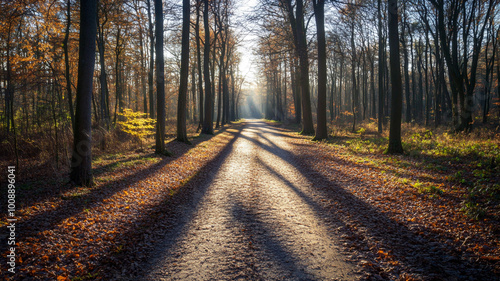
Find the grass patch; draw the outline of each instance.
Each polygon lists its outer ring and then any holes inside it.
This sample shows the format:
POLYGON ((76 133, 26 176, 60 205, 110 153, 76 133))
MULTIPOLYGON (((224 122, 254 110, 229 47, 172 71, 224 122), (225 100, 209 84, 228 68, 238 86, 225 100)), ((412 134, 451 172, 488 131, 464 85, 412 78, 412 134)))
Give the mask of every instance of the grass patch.
POLYGON ((74 190, 72 190, 61 195, 61 198, 65 200, 79 199, 91 193, 91 189, 86 187, 81 187, 74 190))
POLYGON ((403 156, 382 155, 388 145, 388 130, 378 134, 376 121, 359 123, 356 132, 352 132, 352 124, 346 123, 330 124, 331 137, 328 141, 329 145, 345 148, 357 160, 352 160, 360 163, 370 160, 371 166, 379 168, 380 176, 393 175, 397 182, 415 187, 420 194, 427 194, 431 197, 441 196, 445 191, 442 187, 442 182, 435 182, 436 175, 443 176, 448 183, 443 186, 466 193, 466 197, 462 210, 467 216, 475 218, 487 215, 488 206, 494 206, 488 210, 495 210, 494 216, 500 217, 498 211, 500 203, 500 148, 500 130, 488 128, 475 128, 471 134, 457 133, 451 133, 445 128, 430 129, 419 125, 407 124, 402 124, 402 144, 405 152, 403 156), (417 180, 412 184, 403 176, 408 169, 418 169, 430 175, 421 182, 417 180), (475 197, 473 201, 466 198, 475 197))

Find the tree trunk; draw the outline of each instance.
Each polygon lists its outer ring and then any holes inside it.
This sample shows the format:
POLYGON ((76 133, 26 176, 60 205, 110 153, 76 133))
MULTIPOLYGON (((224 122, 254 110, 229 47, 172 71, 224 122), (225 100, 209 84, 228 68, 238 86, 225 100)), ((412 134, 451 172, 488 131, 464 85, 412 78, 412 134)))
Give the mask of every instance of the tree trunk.
POLYGON ((154 60, 154 52, 155 40, 153 32, 153 27, 151 9, 151 0, 146 1, 147 6, 149 30, 150 56, 150 62, 148 76, 148 85, 150 108, 150 118, 154 119, 156 115, 154 90, 153 86, 154 78, 153 76, 155 63, 154 60))
POLYGON ((182 142, 189 143, 187 136, 186 123, 186 106, 187 108, 186 100, 188 87, 189 63, 189 45, 190 23, 190 0, 183 0, 183 15, 182 38, 181 65, 180 82, 178 99, 177 122, 177 140, 182 142))
POLYGON ((403 150, 401 140, 401 124, 402 102, 402 88, 400 66, 399 44, 398 23, 397 0, 388 0, 388 12, 389 18, 388 22, 390 55, 390 67, 392 87, 391 117, 390 124, 389 147, 388 145, 387 153, 392 154, 403 153, 403 150))
POLYGON ((378 55, 379 59, 378 70, 378 94, 379 92, 378 101, 378 132, 381 133, 383 132, 384 106, 384 77, 385 59, 384 55, 385 49, 385 39, 382 34, 382 27, 381 4, 381 0, 377 0, 378 4, 377 3, 378 11, 378 30, 379 46, 378 55))
POLYGON ((204 68, 205 90, 205 113, 202 131, 202 133, 207 134, 213 134, 212 108, 212 87, 210 77, 209 61, 210 55, 210 38, 209 25, 208 10, 209 0, 204 0, 204 9, 203 13, 204 21, 205 36, 204 47, 204 68))
POLYGON ((235 89, 235 84, 234 71, 232 66, 230 71, 231 83, 231 106, 230 121, 235 121, 237 117, 236 114, 236 109, 235 94, 236 96, 235 89))
POLYGON ((71 24, 71 7, 70 0, 67 0, 67 21, 65 31, 65 36, 63 42, 63 47, 65 63, 66 90, 68 98, 69 111, 70 115, 72 128, 74 129, 75 120, 72 97, 71 80, 70 71, 68 46, 69 36, 69 32, 71 24))
POLYGON ((318 91, 317 114, 317 127, 316 134, 313 140, 322 140, 328 138, 327 126, 326 105, 326 87, 327 79, 326 56, 326 45, 324 21, 324 0, 313 0, 314 11, 316 22, 317 29, 318 51, 318 91))
MULTIPOLYGON (((406 105, 405 118, 406 123, 410 123, 412 119, 411 110, 410 94, 410 90, 409 67, 408 54, 406 40, 405 35, 407 34, 405 33, 406 27, 405 29, 406 23, 406 19, 405 17, 405 22, 403 23, 402 34, 402 42, 404 61, 404 66, 405 88, 405 101, 406 105)), ((392 79, 392 75, 391 73, 391 77, 392 79)))
POLYGON ((107 22, 107 18, 100 15, 98 15, 96 19, 96 23, 98 27, 98 31, 97 44, 99 53, 100 73, 100 87, 101 91, 100 104, 101 119, 103 120, 103 125, 109 130, 110 115, 109 104, 109 91, 107 81, 107 77, 105 61, 105 51, 104 26, 107 22), (101 20, 102 18, 102 22, 98 22, 101 20))
POLYGON ((192 106, 192 122, 196 124, 197 122, 197 113, 196 94, 197 96, 196 87, 196 70, 195 63, 193 63, 193 66, 191 70, 191 84, 192 102, 191 100, 192 106))
POLYGON ((139 24, 139 33, 140 49, 141 69, 140 79, 141 81, 141 87, 143 98, 143 112, 147 114, 149 112, 148 109, 147 93, 146 88, 145 75, 146 73, 144 45, 144 38, 142 24, 140 20, 139 20, 138 26, 139 24))
POLYGON ((419 122, 421 122, 422 118, 423 104, 423 99, 424 95, 423 90, 423 82, 422 63, 423 65, 422 59, 423 45, 421 39, 419 42, 417 53, 417 60, 418 82, 419 80, 418 87, 419 91, 418 92, 419 94, 417 98, 418 102, 418 109, 417 113, 419 122))
POLYGON ((155 44, 156 50, 156 76, 157 98, 157 112, 156 145, 156 154, 164 154, 168 151, 165 150, 165 131, 166 121, 165 98, 164 64, 163 43, 163 15, 162 0, 154 0, 155 10, 155 30, 156 40, 155 44))
POLYGON ((228 123, 229 111, 229 96, 228 79, 226 75, 224 75, 223 78, 223 108, 222 125, 224 125, 228 123))
POLYGON ((196 14, 195 33, 196 39, 197 61, 197 69, 199 81, 198 79, 199 102, 199 125, 197 131, 198 132, 201 127, 204 123, 204 98, 202 68, 201 59, 200 36, 199 32, 200 28, 199 21, 200 17, 200 13, 201 1, 197 0, 196 3, 196 14))
MULTIPOLYGON (((221 52, 219 56, 219 75, 218 92, 217 113, 216 124, 216 128, 220 127, 222 112, 222 106, 223 100, 222 102, 223 96, 222 98, 223 92, 223 76, 225 75, 224 66, 224 60, 226 44, 225 40, 223 39, 223 35, 221 32, 220 37, 221 52)), ((216 17, 216 22, 217 24, 217 18, 218 20, 221 25, 220 21, 220 18, 216 17)), ((215 54, 215 49, 214 52, 215 54)))
POLYGON ((301 103, 300 84, 299 79, 300 81, 300 75, 298 70, 297 61, 292 55, 290 55, 291 75, 292 92, 294 100, 295 116, 295 123, 300 125, 301 121, 301 103))
POLYGON ((301 134, 310 135, 314 134, 314 126, 312 118, 311 102, 310 97, 309 72, 309 66, 307 46, 304 21, 304 11, 303 0, 296 0, 296 10, 294 16, 292 2, 291 0, 287 0, 286 6, 294 36, 294 43, 297 56, 299 59, 299 80, 301 92, 302 116, 302 129, 301 134))
POLYGON ((302 93, 302 112, 303 116, 302 129, 301 134, 308 135, 314 135, 314 126, 312 116, 311 103, 310 96, 309 73, 309 66, 307 46, 305 29, 304 22, 303 0, 297 0, 296 16, 297 18, 297 39, 298 45, 297 47, 299 55, 300 65, 300 81, 302 93))
POLYGON ((125 91, 122 82, 122 66, 121 57, 122 47, 120 42, 121 38, 121 28, 118 26, 116 36, 115 59, 115 94, 116 98, 117 110, 115 110, 114 117, 116 123, 116 117, 117 113, 122 113, 124 106, 123 96, 125 91))
POLYGON ((352 101, 353 123, 352 132, 355 132, 357 117, 358 119, 359 99, 359 94, 356 86, 356 76, 355 72, 356 68, 356 53, 354 37, 354 23, 351 23, 350 39, 351 49, 351 68, 352 96, 351 94, 352 101))
POLYGON ((95 58, 95 54, 97 26, 97 5, 96 0, 82 0, 80 3, 80 29, 79 52, 78 80, 76 98, 75 126, 70 178, 75 184, 89 186, 93 184, 91 161, 91 105, 93 85, 93 77, 95 58))

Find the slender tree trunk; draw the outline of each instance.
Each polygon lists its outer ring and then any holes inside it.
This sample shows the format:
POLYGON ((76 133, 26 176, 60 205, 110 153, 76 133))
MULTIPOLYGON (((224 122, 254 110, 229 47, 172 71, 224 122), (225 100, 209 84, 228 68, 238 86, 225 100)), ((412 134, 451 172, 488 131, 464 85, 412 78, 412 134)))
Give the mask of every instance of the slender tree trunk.
POLYGON ((390 67, 392 87, 391 119, 390 124, 389 144, 387 152, 391 154, 396 153, 403 153, 403 149, 401 141, 401 131, 402 97, 402 88, 400 66, 398 22, 397 0, 388 0, 388 12, 389 18, 388 22, 390 55, 390 61, 391 67, 390 67))
POLYGON ((350 39, 351 49, 351 70, 352 94, 351 96, 352 100, 353 122, 352 132, 356 132, 356 122, 358 117, 359 103, 359 94, 357 89, 356 78, 356 53, 354 37, 354 23, 351 23, 350 39))
POLYGON ((327 127, 326 104, 326 88, 327 78, 326 55, 326 45, 324 21, 324 0, 313 0, 314 11, 316 20, 317 29, 318 51, 318 92, 317 115, 317 127, 316 134, 313 140, 322 140, 328 137, 327 127))
POLYGON ((310 97, 309 72, 309 66, 307 46, 304 19, 304 9, 303 0, 296 0, 295 16, 293 12, 292 0, 287 0, 286 7, 294 36, 294 43, 297 57, 299 58, 299 77, 298 81, 300 85, 301 92, 302 116, 302 129, 301 134, 310 135, 314 134, 314 126, 312 118, 311 102, 310 97))
MULTIPOLYGON (((342 88, 344 80, 344 58, 342 54, 341 56, 340 68, 339 81, 339 88, 338 99, 339 117, 343 116, 342 115, 342 88)), ((346 91, 343 92, 346 93, 346 91)), ((345 84, 347 84, 346 82, 345 84)), ((345 88, 345 85, 344 86, 345 88)))
POLYGON ((485 53, 486 70, 485 77, 484 93, 483 104, 483 123, 487 123, 489 114, 491 98, 491 91, 494 72, 494 65, 496 56, 498 41, 496 37, 496 33, 495 29, 493 25, 493 18, 490 22, 490 27, 489 27, 485 53), (488 47, 490 44, 491 39, 492 56, 488 59, 488 47))
POLYGON ((155 38, 154 38, 152 18, 151 7, 151 0, 146 0, 148 16, 149 32, 150 56, 150 60, 148 76, 148 89, 149 93, 150 111, 150 118, 154 119, 156 115, 155 104, 154 87, 153 89, 154 78, 153 76, 155 63, 154 60, 155 38))
POLYGON ((411 85, 412 109, 412 116, 413 120, 418 121, 420 113, 420 106, 419 102, 417 102, 416 79, 416 74, 415 65, 416 65, 415 61, 413 36, 410 29, 409 35, 410 39, 409 44, 410 48, 411 70, 410 68, 411 74, 411 85))
MULTIPOLYGON (((225 40, 223 40, 223 36, 221 32, 220 38, 221 52, 219 56, 219 75, 218 92, 217 113, 216 124, 216 128, 219 128, 220 126, 221 117, 222 113, 222 103, 223 81, 223 76, 225 75, 224 70, 224 66, 225 44, 225 40)), ((217 16, 216 18, 216 23, 217 21, 217 16)), ((215 51, 214 49, 214 53, 215 55, 215 51)), ((219 21, 220 23, 220 18, 219 21)))
MULTIPOLYGON (((212 55, 211 62, 211 64, 209 59, 210 70, 209 72, 211 79, 211 87, 212 85, 211 92, 212 93, 211 106, 212 117, 213 119, 215 113, 215 109, 216 91, 215 87, 216 87, 215 79, 216 69, 216 65, 217 45, 217 36, 218 38, 217 26, 218 25, 214 24, 214 28, 213 35, 214 33, 213 46, 213 50, 211 54, 212 55)), ((212 123, 214 121, 212 118, 212 123)))
POLYGON ((177 119, 177 140, 183 142, 190 143, 187 137, 186 122, 186 106, 187 108, 186 100, 188 88, 189 62, 189 45, 190 23, 190 0, 183 0, 183 15, 182 38, 181 63, 180 83, 179 90, 178 102, 177 119))
POLYGON ((107 81, 107 75, 105 61, 105 49, 104 26, 107 21, 107 17, 102 17, 100 14, 96 19, 96 23, 98 27, 98 35, 97 42, 99 54, 100 72, 100 86, 101 92, 100 103, 100 107, 101 117, 103 121, 103 125, 109 130, 110 115, 109 104, 109 91, 107 81), (102 18, 102 22, 98 22, 101 20, 102 18))
POLYGON ((419 91, 418 92, 419 94, 417 100, 418 98, 418 119, 420 123, 422 121, 423 101, 424 94, 423 91, 423 81, 422 64, 423 64, 422 60, 422 56, 423 48, 421 40, 420 39, 417 52, 418 58, 417 57, 418 63, 417 61, 418 81, 419 81, 418 86, 419 91))
POLYGON ((291 55, 290 54, 291 72, 291 76, 292 92, 294 100, 295 116, 295 123, 300 125, 301 121, 301 115, 302 117, 301 110, 301 101, 300 84, 299 79, 300 81, 300 74, 298 70, 297 61, 298 60, 291 55))
POLYGON ((373 51, 370 51, 370 80, 371 100, 371 104, 372 102, 370 113, 370 117, 372 118, 376 118, 377 114, 376 113, 376 100, 375 81, 375 60, 373 51))
POLYGON ((228 123, 229 107, 229 95, 228 80, 227 75, 224 75, 223 78, 223 108, 222 125, 224 125, 228 123))
POLYGON ((297 39, 298 45, 297 47, 299 55, 300 65, 300 80, 302 95, 302 112, 303 116, 302 129, 301 134, 308 135, 314 135, 314 126, 312 116, 311 103, 310 96, 309 73, 309 65, 307 47, 306 36, 304 22, 304 9, 302 0, 297 0, 296 4, 297 24, 297 39))
POLYGON ((363 49, 362 64, 362 75, 360 73, 359 76, 362 76, 363 82, 363 96, 362 101, 363 105, 362 120, 366 120, 366 116, 368 97, 368 78, 366 61, 367 51, 363 49))
POLYGON ((80 3, 80 29, 79 52, 78 78, 76 98, 75 126, 74 133, 73 149, 70 178, 75 184, 89 186, 93 184, 91 161, 91 110, 93 83, 93 77, 95 58, 95 50, 97 27, 97 5, 96 0, 82 0, 80 3))
POLYGON ((67 21, 65 31, 65 36, 63 41, 63 45, 65 64, 66 91, 67 93, 68 102, 72 128, 74 129, 74 125, 75 121, 72 97, 71 80, 70 72, 68 44, 69 38, 69 32, 71 24, 71 7, 70 0, 67 0, 67 21))
POLYGON ((425 82, 426 102, 425 122, 425 126, 429 126, 430 113, 431 101, 429 87, 429 81, 428 76, 429 68, 430 62, 429 64, 430 54, 428 57, 428 53, 430 49, 428 29, 426 27, 426 41, 424 57, 425 63, 425 69, 424 67, 425 75, 425 82))
MULTIPOLYGON (((406 41, 405 34, 405 29, 406 24, 404 23, 403 22, 402 42, 404 61, 404 66, 405 88, 405 105, 406 103, 405 119, 407 123, 410 123, 412 119, 411 110, 410 85, 409 72, 408 68, 409 68, 408 54, 406 41)), ((391 73, 391 77, 392 79, 392 75, 391 73)))
POLYGON ((115 123, 116 121, 116 117, 117 113, 122 113, 124 106, 124 97, 125 90, 122 84, 122 66, 121 57, 122 47, 120 42, 121 40, 121 29, 118 26, 116 36, 115 59, 115 92, 116 98, 117 110, 115 110, 115 123))
POLYGON ((230 71, 231 83, 231 106, 230 121, 235 121, 237 117, 236 116, 236 109, 235 94, 236 96, 235 89, 235 85, 234 70, 232 66, 230 71))
POLYGON ((192 106, 192 120, 195 125, 198 121, 197 120, 197 109, 196 98, 197 94, 196 87, 196 70, 195 63, 193 63, 193 66, 191 70, 191 84, 192 102, 191 100, 192 106))
POLYGON ((287 120, 288 111, 287 108, 288 104, 287 106, 287 64, 286 55, 285 58, 283 62, 284 64, 284 86, 283 84, 284 92, 283 111, 284 117, 283 115, 284 120, 287 120))
POLYGON ((385 39, 382 34, 382 27, 381 4, 381 0, 377 0, 378 13, 378 30, 379 46, 378 55, 379 59, 378 70, 378 94, 379 92, 378 101, 378 132, 381 133, 383 132, 384 106, 384 77, 385 59, 384 55, 385 49, 385 39))
POLYGON ((143 111, 144 113, 148 113, 148 106, 147 95, 145 77, 146 71, 146 67, 144 47, 144 38, 142 24, 139 20, 139 34, 140 48, 141 68, 141 79, 140 77, 141 82, 141 86, 143 97, 143 111))
POLYGON ((203 14, 204 20, 205 38, 204 51, 204 68, 205 90, 205 113, 202 131, 202 133, 207 134, 213 134, 212 108, 212 87, 210 77, 209 61, 210 55, 210 45, 209 20, 208 16, 209 4, 209 0, 204 0, 204 10, 203 14))
POLYGON ((196 0, 196 15, 195 32, 196 40, 197 62, 197 70, 199 81, 198 79, 199 102, 199 125, 197 131, 198 132, 204 123, 204 98, 202 68, 201 59, 200 36, 199 32, 200 28, 199 19, 200 21, 200 16, 201 0, 196 0))
POLYGON ((164 154, 168 151, 165 150, 165 131, 166 121, 165 98, 164 58, 163 51, 163 9, 162 0, 154 0, 155 10, 155 30, 156 40, 155 44, 156 50, 156 77, 157 99, 157 113, 156 146, 156 154, 164 154))
POLYGON ((336 114, 335 95, 336 97, 336 75, 332 72, 330 76, 331 78, 330 97, 329 105, 330 107, 330 118, 331 122, 333 122, 335 118, 336 114))

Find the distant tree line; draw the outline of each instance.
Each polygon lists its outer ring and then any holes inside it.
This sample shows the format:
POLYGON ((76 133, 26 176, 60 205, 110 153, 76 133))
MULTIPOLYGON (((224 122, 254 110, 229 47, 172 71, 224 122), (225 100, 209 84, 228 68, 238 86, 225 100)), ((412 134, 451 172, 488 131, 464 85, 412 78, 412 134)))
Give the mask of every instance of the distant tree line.
POLYGON ((385 129, 393 109, 391 105, 394 95, 402 95, 402 122, 421 124, 427 126, 447 126, 456 131, 470 131, 475 123, 500 123, 499 96, 500 59, 498 55, 498 40, 500 36, 498 0, 419 0, 401 1, 363 0, 335 1, 307 0, 260 0, 255 19, 259 24, 259 55, 263 83, 267 90, 264 110, 266 118, 280 120, 289 119, 302 124, 302 134, 316 134, 317 139, 325 138, 326 116, 330 121, 341 120, 350 120, 354 132, 360 121, 372 119, 377 121, 379 133, 385 129), (390 65, 390 28, 396 26, 399 54, 395 57, 397 65, 390 65), (402 88, 400 92, 395 92, 395 82, 391 74, 392 68, 397 66, 400 70, 402 88), (390 21, 391 11, 397 13, 396 21, 390 21), (311 113, 317 121, 316 132, 313 126, 311 113))

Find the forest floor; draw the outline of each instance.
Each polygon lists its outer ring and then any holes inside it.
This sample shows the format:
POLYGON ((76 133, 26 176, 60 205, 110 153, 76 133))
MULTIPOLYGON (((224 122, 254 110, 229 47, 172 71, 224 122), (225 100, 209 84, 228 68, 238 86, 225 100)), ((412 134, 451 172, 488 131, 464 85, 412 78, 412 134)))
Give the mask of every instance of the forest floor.
MULTIPOLYGON (((404 137, 406 154, 401 156, 383 155, 382 150, 387 137, 373 133, 369 125, 356 133, 348 133, 344 128, 334 128, 334 137, 327 141, 311 142, 309 137, 295 134, 297 128, 261 121, 244 121, 225 127, 215 135, 195 137, 192 145, 170 141, 166 147, 175 154, 171 157, 156 157, 150 148, 99 155, 94 159, 95 187, 72 187, 62 175, 59 179, 37 173, 37 164, 23 170, 28 180, 19 175, 16 233, 17 274, 11 275, 2 264, 0 277, 9 280, 96 280, 128 279, 161 280, 165 279, 324 280, 366 279, 409 280, 500 280, 499 162, 499 138, 468 140, 446 134, 414 129, 404 137)), ((0 251, 5 257, 7 241, 6 218, 3 212, 0 222, 2 229, 0 251)))

